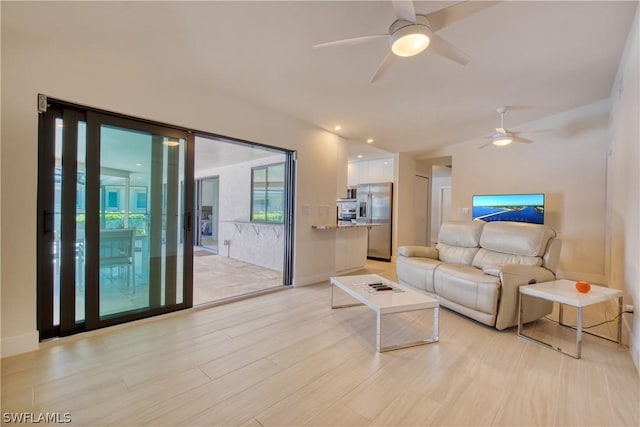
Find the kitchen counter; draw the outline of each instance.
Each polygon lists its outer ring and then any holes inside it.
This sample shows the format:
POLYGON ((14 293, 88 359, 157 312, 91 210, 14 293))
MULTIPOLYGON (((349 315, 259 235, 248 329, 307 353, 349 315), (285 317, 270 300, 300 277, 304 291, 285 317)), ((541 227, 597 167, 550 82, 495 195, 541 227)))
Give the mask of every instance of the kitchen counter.
POLYGON ((349 221, 340 221, 336 224, 318 225, 312 225, 312 228, 328 234, 335 233, 335 271, 336 275, 340 275, 359 270, 365 267, 367 255, 369 228, 380 225, 381 224, 363 223, 353 223, 349 221))
POLYGON ((353 223, 346 221, 341 221, 337 224, 323 225, 313 225, 311 226, 313 229, 322 230, 339 229, 350 228, 361 228, 374 226, 378 226, 381 224, 371 223, 353 223))

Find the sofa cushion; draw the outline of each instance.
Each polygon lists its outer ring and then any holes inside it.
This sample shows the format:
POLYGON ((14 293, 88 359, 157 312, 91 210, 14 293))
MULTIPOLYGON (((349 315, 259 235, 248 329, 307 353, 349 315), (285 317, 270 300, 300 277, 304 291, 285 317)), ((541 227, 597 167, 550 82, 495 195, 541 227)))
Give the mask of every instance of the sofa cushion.
POLYGON ((480 270, 469 265, 457 264, 447 264, 445 263, 438 266, 434 274, 434 287, 437 295, 447 299, 447 300, 468 308, 490 314, 495 314, 497 311, 498 300, 500 292, 500 278, 485 274, 480 270))
POLYGON ((399 256, 396 261, 396 269, 398 280, 401 284, 406 284, 426 292, 434 293, 433 277, 434 271, 441 262, 434 259, 422 257, 409 257, 399 256))
POLYGON ((498 252, 509 254, 533 257, 540 257, 544 254, 550 239, 556 236, 555 231, 547 226, 535 224, 512 222, 504 222, 496 221, 487 223, 484 227, 480 239, 480 246, 485 249, 498 252))
POLYGON ((449 263, 467 264, 471 264, 479 248, 475 247, 462 247, 449 245, 445 243, 438 243, 436 247, 438 251, 438 256, 440 260, 449 263))
POLYGON ((417 246, 403 246, 398 248, 398 255, 406 257, 424 257, 429 258, 438 259, 438 253, 437 249, 433 247, 417 246))
POLYGON ((453 221, 442 224, 439 234, 437 247, 439 254, 439 259, 445 262, 451 263, 470 264, 477 252, 483 227, 485 223, 481 221, 453 221))
POLYGON ((485 222, 479 221, 451 221, 443 223, 440 229, 438 237, 438 243, 443 243, 452 246, 471 248, 480 247, 480 239, 485 222))
POLYGON ((494 268, 501 264, 515 264, 537 266, 542 266, 542 258, 540 257, 517 255, 498 252, 480 248, 473 259, 472 265, 480 269, 489 269, 494 268))

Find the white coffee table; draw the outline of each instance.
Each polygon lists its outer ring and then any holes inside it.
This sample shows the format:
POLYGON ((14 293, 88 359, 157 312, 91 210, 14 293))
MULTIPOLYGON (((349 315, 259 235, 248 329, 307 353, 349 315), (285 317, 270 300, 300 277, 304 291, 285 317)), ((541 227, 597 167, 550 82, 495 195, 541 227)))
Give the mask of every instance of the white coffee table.
POLYGON ((580 293, 575 287, 575 281, 561 279, 537 284, 521 286, 519 296, 518 331, 518 336, 546 346, 567 355, 581 359, 582 334, 585 333, 619 343, 621 342, 621 318, 623 303, 623 291, 592 285, 589 293, 580 293), (523 333, 523 327, 524 309, 522 301, 523 295, 540 298, 559 303, 559 325, 576 329, 576 353, 574 354, 564 351, 560 348, 523 333), (605 336, 583 330, 583 307, 590 305, 607 301, 618 298, 617 340, 613 340, 605 336), (577 326, 573 327, 563 323, 563 308, 565 304, 577 308, 577 326))
POLYGON ((330 281, 330 305, 333 309, 365 305, 376 312, 377 325, 376 336, 376 348, 378 352, 383 352, 436 342, 439 340, 439 302, 435 299, 422 294, 396 283, 376 275, 355 275, 349 276, 332 277, 330 281), (412 342, 387 346, 383 346, 381 342, 381 316, 389 314, 413 311, 419 310, 433 310, 433 333, 430 338, 412 342), (360 302, 352 304, 334 305, 333 290, 334 286, 339 288, 360 302), (393 290, 376 291, 368 285, 373 283, 381 283, 393 288, 393 290))

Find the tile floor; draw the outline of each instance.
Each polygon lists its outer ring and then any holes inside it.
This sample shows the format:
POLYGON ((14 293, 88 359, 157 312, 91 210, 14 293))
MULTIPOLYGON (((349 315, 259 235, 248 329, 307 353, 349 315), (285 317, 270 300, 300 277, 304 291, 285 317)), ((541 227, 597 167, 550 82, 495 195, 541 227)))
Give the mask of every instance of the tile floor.
POLYGON ((194 306, 237 296, 276 287, 282 285, 283 279, 282 272, 265 268, 202 250, 194 250, 194 296, 193 300, 194 306))

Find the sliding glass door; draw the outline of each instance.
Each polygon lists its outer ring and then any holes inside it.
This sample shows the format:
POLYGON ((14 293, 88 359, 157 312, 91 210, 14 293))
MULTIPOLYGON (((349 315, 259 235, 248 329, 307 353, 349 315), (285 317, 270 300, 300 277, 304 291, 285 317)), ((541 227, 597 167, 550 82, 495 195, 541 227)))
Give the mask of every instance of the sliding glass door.
POLYGON ((83 330, 89 330, 192 306, 192 218, 193 182, 193 160, 189 161, 187 146, 193 143, 190 134, 182 130, 55 103, 40 115, 38 257, 38 321, 41 338, 68 334, 83 330))

